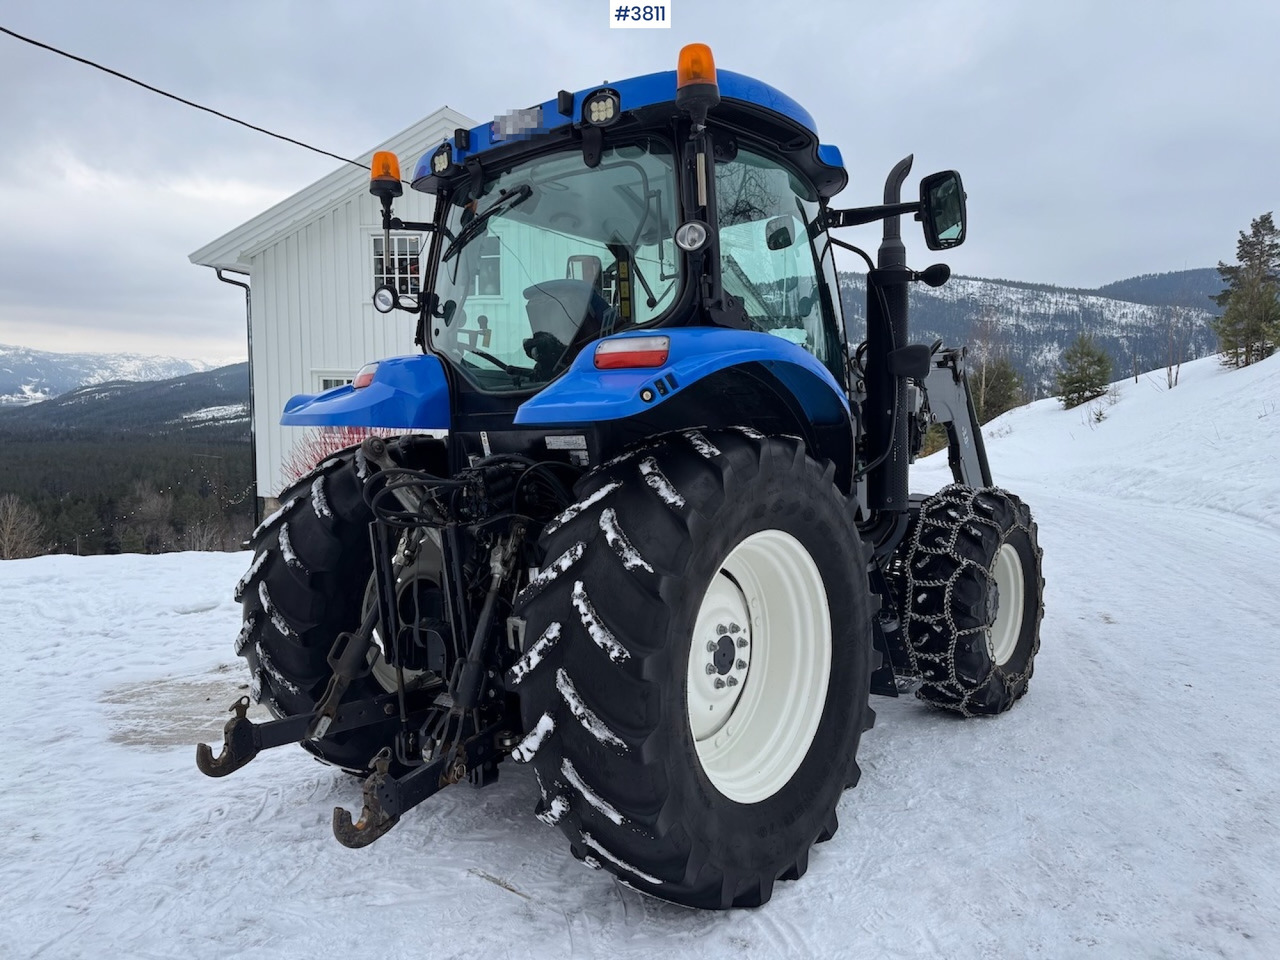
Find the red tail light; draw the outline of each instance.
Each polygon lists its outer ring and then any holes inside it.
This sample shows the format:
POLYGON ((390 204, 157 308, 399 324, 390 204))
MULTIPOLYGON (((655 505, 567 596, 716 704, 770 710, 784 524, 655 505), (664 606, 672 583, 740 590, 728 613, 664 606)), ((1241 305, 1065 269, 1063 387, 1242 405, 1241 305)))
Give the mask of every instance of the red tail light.
POLYGON ((352 386, 356 389, 364 388, 370 385, 374 378, 379 363, 371 363, 365 365, 358 371, 353 380, 352 386))
POLYGON ((667 362, 669 353, 669 336, 643 336, 601 341, 595 349, 594 364, 597 369, 646 368, 660 367, 667 362))

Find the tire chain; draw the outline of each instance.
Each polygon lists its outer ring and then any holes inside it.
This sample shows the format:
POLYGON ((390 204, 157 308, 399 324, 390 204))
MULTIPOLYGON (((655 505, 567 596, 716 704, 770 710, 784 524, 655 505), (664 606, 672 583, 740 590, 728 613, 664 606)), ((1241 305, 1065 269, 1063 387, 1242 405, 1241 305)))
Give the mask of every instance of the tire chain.
MULTIPOLYGON (((956 671, 956 648, 962 638, 989 631, 991 624, 961 629, 952 616, 952 598, 956 582, 974 568, 991 582, 991 571, 956 552, 960 535, 977 523, 995 530, 1002 539, 1006 536, 992 509, 981 506, 980 497, 993 494, 1009 498, 1015 523, 1008 530, 1022 530, 1035 549, 1037 561, 1042 555, 1030 523, 1024 520, 1015 497, 997 487, 977 488, 951 484, 928 499, 922 507, 908 549, 908 562, 904 563, 903 617, 912 674, 922 676, 924 684, 916 696, 943 708, 953 710, 968 718, 985 714, 969 709, 970 697, 986 686, 987 678, 976 683, 959 678, 956 671), (958 563, 954 571, 945 579, 918 579, 916 569, 927 565, 929 556, 949 556, 958 563), (912 629, 915 624, 949 638, 945 652, 929 653, 920 650, 912 629), (924 692, 930 685, 958 697, 958 701, 933 702, 924 692), (921 598, 917 591, 924 591, 924 599, 940 612, 925 613, 920 610, 921 598)), ((1036 642, 1021 673, 1003 673, 1007 687, 1014 688, 1029 679, 1038 645, 1038 630, 1036 642)))

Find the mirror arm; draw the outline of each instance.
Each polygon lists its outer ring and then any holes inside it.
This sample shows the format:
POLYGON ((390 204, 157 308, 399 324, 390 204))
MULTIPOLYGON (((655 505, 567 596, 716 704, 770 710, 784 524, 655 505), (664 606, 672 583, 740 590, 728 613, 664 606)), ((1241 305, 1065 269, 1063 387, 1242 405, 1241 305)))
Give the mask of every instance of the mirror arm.
POLYGON ((918 213, 922 206, 921 201, 912 201, 866 207, 839 209, 827 209, 825 223, 827 228, 845 227, 870 223, 906 213, 918 213))
POLYGON ((389 229, 425 232, 433 232, 437 229, 434 223, 426 222, 404 221, 399 218, 391 218, 388 222, 389 229))
POLYGON ((434 232, 437 228, 435 223, 430 223, 410 221, 405 221, 392 216, 392 199, 390 195, 381 197, 382 217, 382 227, 383 231, 398 230, 404 230, 424 232, 434 232))

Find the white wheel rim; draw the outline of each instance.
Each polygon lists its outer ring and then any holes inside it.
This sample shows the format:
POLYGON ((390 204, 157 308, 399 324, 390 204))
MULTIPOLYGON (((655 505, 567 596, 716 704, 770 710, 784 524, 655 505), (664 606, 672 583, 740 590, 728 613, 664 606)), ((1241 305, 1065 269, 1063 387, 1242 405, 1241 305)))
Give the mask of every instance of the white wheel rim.
POLYGON ((687 673, 687 706, 690 729, 702 769, 719 792, 738 803, 755 803, 774 795, 791 780, 813 743, 825 705, 831 669, 831 616, 821 573, 806 548, 793 536, 781 530, 765 530, 747 537, 732 550, 707 588, 693 629, 687 673))
POLYGON ((1001 547, 994 561, 991 573, 995 594, 988 604, 995 607, 988 635, 988 650, 992 660, 998 667, 1009 661, 1017 647, 1023 616, 1025 596, 1025 587, 1021 562, 1018 552, 1012 545, 1005 543, 1001 547))

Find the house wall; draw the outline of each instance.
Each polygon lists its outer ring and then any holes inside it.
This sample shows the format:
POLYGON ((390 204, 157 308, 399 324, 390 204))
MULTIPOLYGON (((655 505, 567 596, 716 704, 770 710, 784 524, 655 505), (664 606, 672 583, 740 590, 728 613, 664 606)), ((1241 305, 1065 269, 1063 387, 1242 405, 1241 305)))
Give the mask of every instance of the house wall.
MULTIPOLYGON (((380 209, 377 199, 366 193, 352 196, 328 209, 324 214, 252 254, 250 269, 253 324, 253 371, 257 449, 257 478, 261 497, 275 497, 287 483, 281 465, 306 428, 282 427, 278 421, 285 402, 294 394, 319 392, 321 376, 350 376, 367 361, 416 352, 413 342, 415 316, 402 311, 383 316, 373 309, 373 236, 382 236, 380 209)), ((434 198, 408 191, 396 203, 396 215, 407 220, 430 220, 434 198)))

